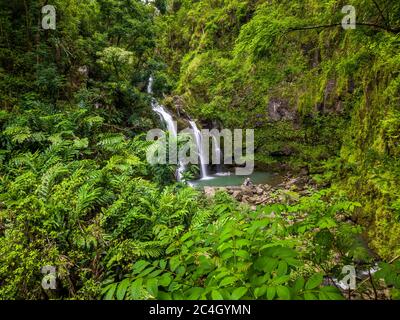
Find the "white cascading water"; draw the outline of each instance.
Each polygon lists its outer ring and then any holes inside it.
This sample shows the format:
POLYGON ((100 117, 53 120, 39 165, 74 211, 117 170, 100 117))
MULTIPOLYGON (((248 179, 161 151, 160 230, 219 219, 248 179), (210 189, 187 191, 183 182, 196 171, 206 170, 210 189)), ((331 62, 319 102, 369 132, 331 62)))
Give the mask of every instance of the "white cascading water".
POLYGON ((217 170, 216 175, 225 175, 227 174, 221 171, 222 166, 221 163, 223 162, 222 155, 222 151, 221 151, 219 143, 216 137, 214 136, 212 137, 214 144, 213 142, 214 149, 213 147, 213 152, 214 152, 217 159, 219 159, 219 164, 217 164, 217 170))
MULTIPOLYGON (((158 102, 153 97, 151 104, 153 111, 157 113, 160 117, 161 119, 166 125, 170 135, 175 139, 177 139, 177 129, 174 122, 172 117, 165 109, 162 105, 158 104, 158 102)), ((178 161, 178 168, 176 173, 177 181, 181 181, 183 173, 185 170, 185 166, 182 162, 178 161)), ((153 77, 151 76, 148 83, 147 91, 148 95, 153 93, 152 89, 153 83, 153 77)))
POLYGON ((197 127, 196 123, 193 121, 189 121, 190 124, 194 134, 195 138, 196 145, 200 161, 200 169, 201 179, 208 179, 210 178, 207 173, 207 164, 205 160, 204 151, 202 145, 202 136, 200 131, 197 127))

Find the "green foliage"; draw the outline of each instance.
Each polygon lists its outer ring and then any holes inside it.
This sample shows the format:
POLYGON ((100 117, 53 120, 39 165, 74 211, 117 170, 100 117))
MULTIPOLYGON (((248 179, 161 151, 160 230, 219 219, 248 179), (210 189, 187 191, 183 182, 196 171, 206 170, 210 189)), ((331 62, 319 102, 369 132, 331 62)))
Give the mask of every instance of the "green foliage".
POLYGON ((379 280, 380 279, 384 279, 385 283, 390 287, 391 298, 395 300, 400 300, 400 261, 396 261, 393 263, 380 263, 379 265, 379 269, 374 275, 375 278, 379 280))
MULTIPOLYGON (((381 263, 375 278, 384 280, 394 300, 399 298, 399 263, 391 258, 399 254, 400 214, 398 143, 400 123, 399 104, 400 90, 398 33, 400 6, 396 1, 353 0, 359 22, 368 24, 347 32, 337 26, 342 17, 340 1, 320 0, 293 1, 209 0, 156 1, 152 4, 142 1, 108 0, 56 0, 57 30, 39 29, 42 1, 4 1, 0 13, 0 299, 268 299, 343 300, 339 289, 327 285, 329 279, 338 276, 344 264, 370 264, 375 261, 362 238, 368 232, 373 248, 391 263, 381 263), (158 125, 157 118, 150 109, 150 97, 145 93, 149 74, 155 75, 154 91, 157 98, 169 94, 182 97, 182 112, 206 123, 228 128, 256 128, 256 159, 265 166, 288 164, 293 168, 308 168, 320 184, 333 187, 305 195, 292 190, 278 191, 276 195, 293 203, 259 206, 255 210, 236 202, 225 193, 217 193, 214 198, 206 198, 200 192, 174 180, 175 165, 149 166, 145 153, 156 146, 145 141, 145 131, 158 125), (47 264, 57 267, 57 291, 43 290, 41 268, 47 264)), ((184 181, 193 178, 198 169, 193 165, 185 174, 184 181)))
POLYGON ((343 226, 348 224, 335 221, 335 215, 343 213, 350 214, 359 204, 347 201, 332 202, 321 200, 328 195, 323 192, 304 199, 296 206, 275 205, 262 207, 255 211, 250 211, 227 200, 224 194, 217 194, 211 207, 195 214, 190 221, 187 229, 168 240, 168 244, 159 258, 138 259, 132 266, 130 271, 116 282, 116 274, 104 281, 102 293, 104 299, 256 299, 279 299, 334 300, 343 298, 340 292, 334 287, 323 285, 325 271, 334 272, 336 265, 331 264, 331 257, 339 252, 346 252, 343 263, 348 262, 349 254, 354 247, 355 237, 350 237, 351 231, 344 232, 343 226), (332 241, 325 241, 320 237, 323 231, 331 235, 332 241), (305 219, 299 219, 304 213, 308 213, 305 219), (321 272, 313 271, 322 266, 321 272))
POLYGON ((285 163, 295 169, 307 167, 320 183, 327 185, 335 183, 356 201, 364 204, 355 217, 367 229, 373 249, 387 260, 399 255, 399 224, 397 211, 399 176, 398 146, 399 104, 399 48, 398 44, 400 7, 397 2, 356 0, 351 3, 356 9, 358 23, 355 30, 343 30, 341 26, 343 2, 337 1, 244 1, 184 1, 172 7, 162 19, 156 20, 162 31, 159 49, 170 66, 169 75, 177 84, 174 93, 182 96, 187 113, 210 123, 215 120, 226 128, 255 128, 256 161, 264 167, 273 168, 285 163))

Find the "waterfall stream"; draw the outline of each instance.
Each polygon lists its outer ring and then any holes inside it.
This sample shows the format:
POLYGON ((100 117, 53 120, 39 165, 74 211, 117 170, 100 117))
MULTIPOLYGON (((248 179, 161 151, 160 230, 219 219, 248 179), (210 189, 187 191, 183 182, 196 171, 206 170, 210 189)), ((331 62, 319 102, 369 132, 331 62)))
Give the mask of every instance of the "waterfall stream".
MULTIPOLYGON (((156 99, 152 98, 151 104, 153 111, 157 113, 160 117, 160 118, 165 124, 170 135, 173 139, 177 139, 178 135, 177 133, 177 129, 170 113, 167 112, 163 106, 158 103, 156 99)), ((181 181, 183 173, 185 170, 185 166, 182 162, 178 161, 178 168, 176 172, 176 176, 178 181, 181 181)), ((152 94, 153 94, 152 85, 153 87, 153 79, 152 75, 149 79, 149 81, 147 89, 147 93, 152 94)))
MULTIPOLYGON (((201 179, 204 180, 213 178, 208 175, 208 163, 206 163, 205 155, 205 151, 202 144, 202 135, 195 122, 189 119, 189 123, 193 131, 196 147, 197 153, 199 158, 201 179)), ((165 124, 170 135, 173 139, 177 139, 178 135, 177 128, 172 116, 163 106, 159 104, 155 98, 152 98, 151 104, 152 110, 160 116, 161 121, 165 124)), ((222 153, 217 139, 213 136, 213 150, 216 156, 220 159, 220 164, 223 160, 222 157, 222 153)), ((181 181, 183 174, 187 167, 180 161, 178 161, 178 168, 176 172, 177 181, 181 181)), ((148 82, 147 93, 151 95, 153 94, 153 78, 151 75, 148 82)), ((221 165, 217 165, 218 170, 217 174, 221 174, 221 165)))
POLYGON ((207 179, 209 178, 207 170, 207 164, 205 160, 204 150, 202 144, 202 135, 195 122, 190 120, 189 122, 192 129, 194 133, 197 150, 199 157, 200 163, 200 167, 201 179, 207 179))
POLYGON ((219 159, 217 165, 217 173, 215 174, 219 175, 222 173, 222 169, 221 171, 222 166, 221 163, 223 162, 221 149, 220 148, 219 142, 215 136, 212 137, 213 141, 213 150, 215 154, 217 159, 219 159))

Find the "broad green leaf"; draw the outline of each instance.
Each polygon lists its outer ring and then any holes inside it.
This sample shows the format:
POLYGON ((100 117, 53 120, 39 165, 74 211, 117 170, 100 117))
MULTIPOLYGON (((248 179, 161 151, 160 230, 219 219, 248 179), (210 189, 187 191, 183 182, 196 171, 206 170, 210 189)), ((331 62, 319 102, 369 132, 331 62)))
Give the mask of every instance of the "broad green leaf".
POLYGON ((279 285, 277 284, 282 284, 287 283, 290 279, 290 275, 283 275, 285 276, 275 277, 273 281, 274 281, 274 284, 279 285))
POLYGON ((323 274, 321 273, 316 273, 310 277, 306 283, 305 288, 306 289, 308 290, 313 289, 317 287, 322 283, 323 279, 323 274))
POLYGON ((163 271, 164 270, 157 269, 153 271, 150 273, 149 273, 148 277, 153 278, 154 278, 160 275, 163 271))
POLYGON ((221 281, 219 285, 221 287, 223 287, 231 284, 235 282, 236 282, 236 278, 232 276, 231 277, 227 277, 222 280, 221 281))
POLYGON ((221 254, 221 258, 224 260, 226 260, 234 256, 233 249, 229 248, 227 249, 221 254))
POLYGON ((240 239, 236 241, 235 244, 237 248, 244 247, 242 246, 247 246, 251 245, 251 242, 249 240, 245 239, 240 239))
POLYGON ((136 277, 141 278, 147 275, 152 272, 155 268, 156 267, 150 267, 148 268, 147 268, 140 272, 136 277))
POLYGON ((161 300, 172 300, 172 298, 171 293, 166 292, 162 291, 159 291, 158 295, 158 299, 161 300))
POLYGON ((163 274, 160 278, 159 276, 158 282, 160 286, 162 286, 166 287, 171 283, 172 279, 170 275, 168 274, 163 274))
POLYGON ((264 286, 255 288, 254 290, 254 294, 255 298, 258 298, 262 296, 266 293, 267 289, 267 287, 265 284, 264 286))
POLYGON ((317 297, 311 292, 307 292, 307 290, 304 294, 305 301, 306 300, 318 300, 317 297))
POLYGON ((141 260, 137 262, 133 265, 133 273, 136 274, 140 273, 145 268, 150 264, 150 263, 144 260, 141 260))
POLYGON ((267 290, 267 299, 269 300, 273 300, 276 294, 276 288, 274 287, 268 287, 267 290))
POLYGON ((324 217, 318 222, 318 227, 319 225, 320 229, 331 228, 338 226, 337 225, 336 221, 329 217, 324 217))
POLYGON ((137 279, 131 284, 130 289, 130 298, 134 300, 137 300, 141 298, 142 286, 143 280, 144 279, 140 278, 138 279, 137 279))
POLYGON ((290 292, 288 288, 284 286, 278 286, 276 289, 278 297, 284 300, 290 300, 290 292))
POLYGON ((116 296, 117 300, 123 300, 125 296, 127 289, 129 286, 131 282, 129 278, 127 278, 123 280, 119 283, 116 293, 116 296))
POLYGON ((117 287, 117 283, 116 283, 109 285, 109 290, 107 292, 104 297, 105 300, 113 300, 114 298, 114 293, 117 287))
POLYGON ((212 299, 215 300, 223 300, 223 297, 218 290, 212 290, 211 295, 212 299))
POLYGON ((166 260, 162 259, 164 260, 160 260, 159 264, 161 269, 164 270, 167 264, 166 260))
POLYGON ((243 250, 239 250, 237 251, 236 251, 235 255, 244 259, 250 259, 251 257, 249 253, 247 251, 243 250))
POLYGON ((221 279, 230 274, 230 272, 228 271, 223 271, 219 269, 218 271, 221 271, 214 276, 216 280, 217 280, 221 279))
POLYGON ((265 283, 269 277, 268 274, 264 274, 263 276, 259 276, 252 279, 251 283, 252 285, 258 287, 256 286, 261 286, 265 284, 265 283))
POLYGON ((240 287, 238 288, 237 288, 232 292, 231 297, 234 300, 238 300, 243 296, 245 295, 248 289, 249 288, 244 287, 240 287))
POLYGON ((327 287, 323 287, 319 290, 322 292, 324 292, 325 296, 324 296, 327 301, 327 299, 332 300, 344 300, 344 298, 342 294, 338 288, 331 286, 325 286, 327 287))
POLYGON ((182 276, 183 276, 186 270, 185 266, 183 265, 178 266, 175 271, 177 275, 182 276))
POLYGON ((305 279, 303 277, 299 277, 295 282, 294 286, 294 290, 297 292, 303 289, 305 283, 305 279))
POLYGON ((174 272, 180 264, 181 263, 180 258, 179 256, 175 256, 170 259, 170 268, 172 272, 174 272))
POLYGON ((325 292, 321 291, 320 290, 318 297, 319 295, 319 300, 330 300, 329 297, 325 292))
POLYGON ((280 276, 286 275, 288 268, 287 263, 285 261, 281 260, 278 265, 277 271, 277 275, 280 276))
POLYGON ((302 265, 302 261, 299 261, 299 260, 295 258, 289 257, 290 258, 285 258, 285 262, 286 261, 288 265, 295 267, 300 267, 302 265))
POLYGON ((270 273, 276 268, 278 264, 278 260, 273 258, 268 258, 266 261, 266 263, 263 270, 266 272, 270 273))
POLYGON ((198 261, 201 268, 206 269, 206 270, 212 268, 212 263, 211 259, 203 255, 202 255, 198 257, 198 261))
POLYGON ((155 298, 157 298, 158 292, 158 280, 156 278, 152 278, 148 280, 147 280, 146 284, 146 288, 149 293, 155 298))
POLYGON ((184 242, 189 238, 193 235, 192 234, 191 232, 188 232, 186 233, 182 236, 180 240, 183 242, 184 242))
POLYGON ((278 246, 272 249, 274 249, 273 255, 274 257, 287 258, 293 258, 297 256, 297 252, 292 249, 287 247, 282 246, 278 246))
POLYGON ((204 288, 199 287, 195 287, 188 290, 187 294, 189 294, 188 299, 191 300, 198 300, 200 296, 201 296, 204 291, 204 288))

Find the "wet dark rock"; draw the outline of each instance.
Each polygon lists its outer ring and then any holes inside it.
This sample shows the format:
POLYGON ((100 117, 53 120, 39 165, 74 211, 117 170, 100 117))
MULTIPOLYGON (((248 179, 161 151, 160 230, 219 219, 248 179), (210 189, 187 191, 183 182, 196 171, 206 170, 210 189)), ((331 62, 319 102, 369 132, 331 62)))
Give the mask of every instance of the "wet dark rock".
POLYGON ((269 154, 274 157, 289 156, 293 155, 295 152, 295 151, 292 147, 288 146, 283 146, 280 150, 274 151, 269 154))
POLYGON ((292 110, 291 109, 287 100, 276 98, 272 98, 269 100, 268 107, 268 113, 269 119, 273 121, 288 120, 294 120, 296 117, 296 112, 292 110))
POLYGON ((263 188, 259 186, 256 186, 255 189, 256 194, 258 195, 262 195, 264 192, 263 188))
POLYGON ((309 175, 309 171, 308 167, 302 167, 300 170, 299 175, 302 176, 307 176, 309 175))
POLYGON ((243 186, 253 186, 253 184, 250 178, 246 178, 244 182, 243 181, 243 186))
POLYGON ((241 201, 243 196, 241 192, 239 191, 234 191, 232 194, 232 195, 236 200, 241 201))

